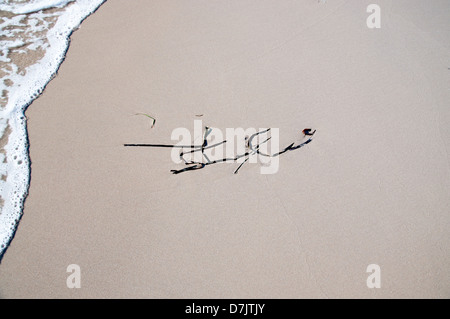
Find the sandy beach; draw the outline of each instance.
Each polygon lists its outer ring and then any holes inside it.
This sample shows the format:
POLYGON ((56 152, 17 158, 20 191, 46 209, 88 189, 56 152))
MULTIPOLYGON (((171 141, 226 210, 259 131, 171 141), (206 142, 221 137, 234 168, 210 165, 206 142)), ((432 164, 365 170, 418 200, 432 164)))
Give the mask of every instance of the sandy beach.
POLYGON ((381 8, 381 29, 370 29, 366 26, 368 1, 353 0, 249 1, 124 1, 108 0, 73 33, 68 53, 56 76, 26 111, 32 179, 22 218, 14 238, 0 265, 0 298, 450 298, 450 153, 449 149, 450 129, 450 6, 447 1, 376 1, 381 8), (280 156, 279 172, 269 175, 260 174, 259 164, 247 164, 235 175, 236 164, 228 163, 175 175, 170 170, 184 167, 171 161, 171 149, 124 147, 125 143, 170 143, 174 128, 194 129, 194 119, 214 128, 279 128, 281 146, 296 141, 305 127, 317 129, 312 144, 280 156), (81 289, 67 288, 68 266, 78 264, 81 271, 81 289), (367 288, 368 269, 372 263, 381 266, 381 288, 367 288), (149 118, 135 115, 142 112, 157 118, 153 129, 149 118))

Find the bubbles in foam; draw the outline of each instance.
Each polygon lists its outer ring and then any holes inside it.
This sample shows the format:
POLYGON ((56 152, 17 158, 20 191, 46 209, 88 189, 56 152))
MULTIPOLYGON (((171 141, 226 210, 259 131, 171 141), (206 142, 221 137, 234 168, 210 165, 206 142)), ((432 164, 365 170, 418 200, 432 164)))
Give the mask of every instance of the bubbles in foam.
POLYGON ((99 7, 106 0, 0 0, 0 11, 8 11, 0 20, 0 76, 3 77, 0 82, 0 139, 0 175, 8 177, 0 179, 0 196, 2 205, 0 213, 0 260, 13 237, 22 214, 24 200, 27 195, 30 177, 30 172, 28 152, 28 140, 24 112, 34 99, 40 95, 48 82, 53 78, 64 58, 69 44, 69 36, 79 25, 82 21, 99 7), (34 58, 32 65, 22 65, 15 62, 14 56, 23 54, 34 58), (44 9, 55 9, 50 12, 44 9))

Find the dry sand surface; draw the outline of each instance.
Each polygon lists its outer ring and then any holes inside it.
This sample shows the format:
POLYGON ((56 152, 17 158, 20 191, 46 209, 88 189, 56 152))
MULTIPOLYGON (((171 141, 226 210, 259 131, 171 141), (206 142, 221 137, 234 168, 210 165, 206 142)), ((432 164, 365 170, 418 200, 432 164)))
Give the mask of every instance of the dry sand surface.
POLYGON ((73 34, 70 48, 57 76, 27 111, 31 162, 31 184, 22 219, 15 236, 0 265, 0 297, 62 298, 125 297, 167 298, 333 298, 450 297, 450 172, 449 168, 450 102, 450 7, 447 0, 421 1, 377 1, 381 8, 381 29, 369 29, 366 25, 368 1, 355 0, 301 1, 125 1, 109 0, 73 34), (217 128, 279 127, 282 146, 295 141, 304 127, 318 129, 313 142, 304 148, 281 156, 278 174, 260 175, 259 164, 246 164, 236 176, 232 173, 237 164, 222 164, 173 176, 169 170, 181 167, 172 162, 169 149, 125 148, 123 143, 171 143, 172 130, 181 126, 193 130, 194 119, 217 128), (70 289, 66 287, 67 265, 78 264, 81 270, 81 289, 70 289), (368 264, 379 264, 381 271, 381 289, 369 289, 366 284, 368 264), (153 130, 147 117, 133 115, 139 112, 151 114, 158 119, 153 130))

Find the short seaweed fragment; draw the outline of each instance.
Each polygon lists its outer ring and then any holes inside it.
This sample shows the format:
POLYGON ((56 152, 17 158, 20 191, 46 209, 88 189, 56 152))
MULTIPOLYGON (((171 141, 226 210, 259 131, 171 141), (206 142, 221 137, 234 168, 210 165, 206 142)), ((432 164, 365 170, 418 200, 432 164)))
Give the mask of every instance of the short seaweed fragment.
POLYGON ((151 126, 152 129, 154 127, 156 123, 156 119, 153 117, 145 113, 137 113, 134 115, 143 115, 148 117, 153 120, 153 122, 151 126))

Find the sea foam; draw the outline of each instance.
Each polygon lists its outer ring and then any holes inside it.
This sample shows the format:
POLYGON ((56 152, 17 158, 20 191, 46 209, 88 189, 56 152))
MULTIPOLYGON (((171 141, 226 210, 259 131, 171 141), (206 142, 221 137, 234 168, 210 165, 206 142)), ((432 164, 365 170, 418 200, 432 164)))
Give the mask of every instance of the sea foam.
POLYGON ((24 201, 28 191, 30 176, 30 162, 28 152, 28 142, 26 126, 25 110, 42 92, 49 81, 53 78, 64 58, 69 45, 71 33, 79 26, 81 22, 98 8, 106 0, 40 0, 30 1, 18 0, 14 1, 0 0, 0 125, 0 260, 13 238, 22 214, 24 201))

